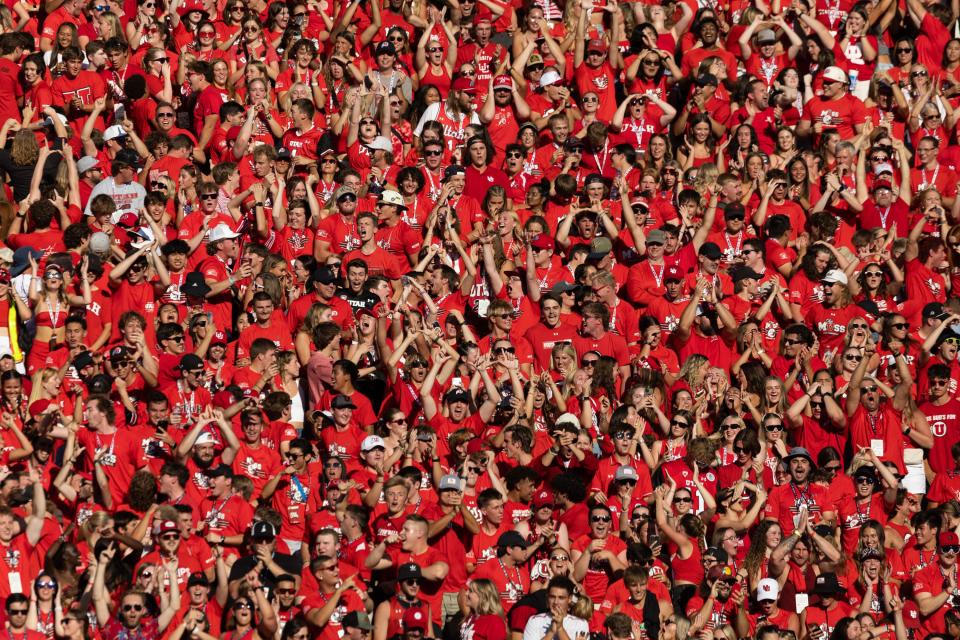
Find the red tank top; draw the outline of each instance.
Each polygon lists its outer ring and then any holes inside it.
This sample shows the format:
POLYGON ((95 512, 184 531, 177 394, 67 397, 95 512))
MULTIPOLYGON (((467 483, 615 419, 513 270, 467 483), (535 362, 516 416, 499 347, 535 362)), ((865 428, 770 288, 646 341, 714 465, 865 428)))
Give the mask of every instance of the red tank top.
POLYGON ((671 564, 673 569, 674 583, 682 582, 700 585, 704 577, 704 572, 702 564, 700 547, 699 542, 695 539, 691 538, 690 540, 693 546, 692 552, 689 558, 683 559, 678 555, 674 556, 671 564))

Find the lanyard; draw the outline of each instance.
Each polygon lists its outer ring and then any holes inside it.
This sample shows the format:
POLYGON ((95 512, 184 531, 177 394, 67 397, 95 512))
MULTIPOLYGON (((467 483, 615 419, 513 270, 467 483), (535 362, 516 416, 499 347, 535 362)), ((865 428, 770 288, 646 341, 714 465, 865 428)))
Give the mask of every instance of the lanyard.
POLYGON ((877 210, 880 217, 881 227, 885 229, 887 228, 886 221, 892 207, 892 205, 887 207, 884 211, 880 211, 879 208, 877 210))
POLYGON ((919 185, 919 189, 924 189, 928 187, 933 186, 936 182, 939 172, 940 165, 938 163, 933 173, 932 179, 928 182, 926 174, 926 168, 921 169, 922 183, 919 185))
POLYGON ((609 142, 605 140, 602 152, 602 162, 597 153, 592 153, 594 159, 597 167, 598 167, 599 173, 604 174, 605 166, 608 160, 609 152, 608 146, 609 142))
POLYGON ((306 503, 308 494, 307 493, 298 477, 294 474, 291 479, 291 485, 296 489, 300 496, 300 502, 306 503))
POLYGON ((654 264, 648 261, 649 268, 655 280, 658 289, 662 287, 663 276, 666 264, 664 263, 660 265, 659 274, 656 270, 654 264))
POLYGON ((877 426, 883 419, 882 413, 878 413, 875 417, 868 412, 867 413, 867 417, 870 429, 875 437, 877 434, 877 426))

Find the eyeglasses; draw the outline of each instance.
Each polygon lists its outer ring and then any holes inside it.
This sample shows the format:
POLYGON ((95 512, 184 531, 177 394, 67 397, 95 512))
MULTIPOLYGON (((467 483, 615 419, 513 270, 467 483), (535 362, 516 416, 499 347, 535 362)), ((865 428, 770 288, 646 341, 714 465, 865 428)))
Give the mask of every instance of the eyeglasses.
POLYGON ((595 515, 590 517, 591 523, 606 523, 611 522, 612 519, 611 516, 605 515, 595 515))
POLYGON ((203 200, 215 200, 218 198, 218 194, 214 193, 204 193, 206 194, 201 194, 200 197, 203 200))
POLYGON ((674 497, 673 502, 673 504, 692 503, 693 501, 692 497, 674 497))
POLYGON ((767 431, 783 431, 784 427, 783 423, 770 423, 772 424, 764 425, 764 429, 767 431))
MULTIPOLYGON (((123 612, 136 611, 138 612, 143 610, 144 608, 142 604, 124 604, 122 607, 123 612)), ((26 613, 26 610, 23 610, 24 614, 26 613)), ((15 613, 12 610, 11 613, 15 613)))

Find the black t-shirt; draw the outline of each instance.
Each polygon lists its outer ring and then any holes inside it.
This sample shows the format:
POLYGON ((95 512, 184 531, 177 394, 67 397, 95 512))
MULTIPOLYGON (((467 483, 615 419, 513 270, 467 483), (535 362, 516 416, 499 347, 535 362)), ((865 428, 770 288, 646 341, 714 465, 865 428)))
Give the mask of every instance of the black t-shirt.
MULTIPOLYGON (((301 557, 274 552, 272 560, 288 574, 299 577, 302 569, 301 557)), ((241 579, 255 568, 259 558, 255 555, 250 555, 239 558, 232 566, 228 580, 233 581, 241 579)), ((277 576, 273 575, 268 568, 264 567, 260 572, 260 578, 261 582, 272 589, 275 585, 277 576)))

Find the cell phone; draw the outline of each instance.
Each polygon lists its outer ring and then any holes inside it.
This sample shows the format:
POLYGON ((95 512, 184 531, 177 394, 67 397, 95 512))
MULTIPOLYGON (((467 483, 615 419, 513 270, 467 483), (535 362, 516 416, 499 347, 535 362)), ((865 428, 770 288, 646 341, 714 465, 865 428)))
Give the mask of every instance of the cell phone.
POLYGON ((115 121, 122 121, 126 119, 126 114, 125 107, 122 103, 115 106, 115 121))

